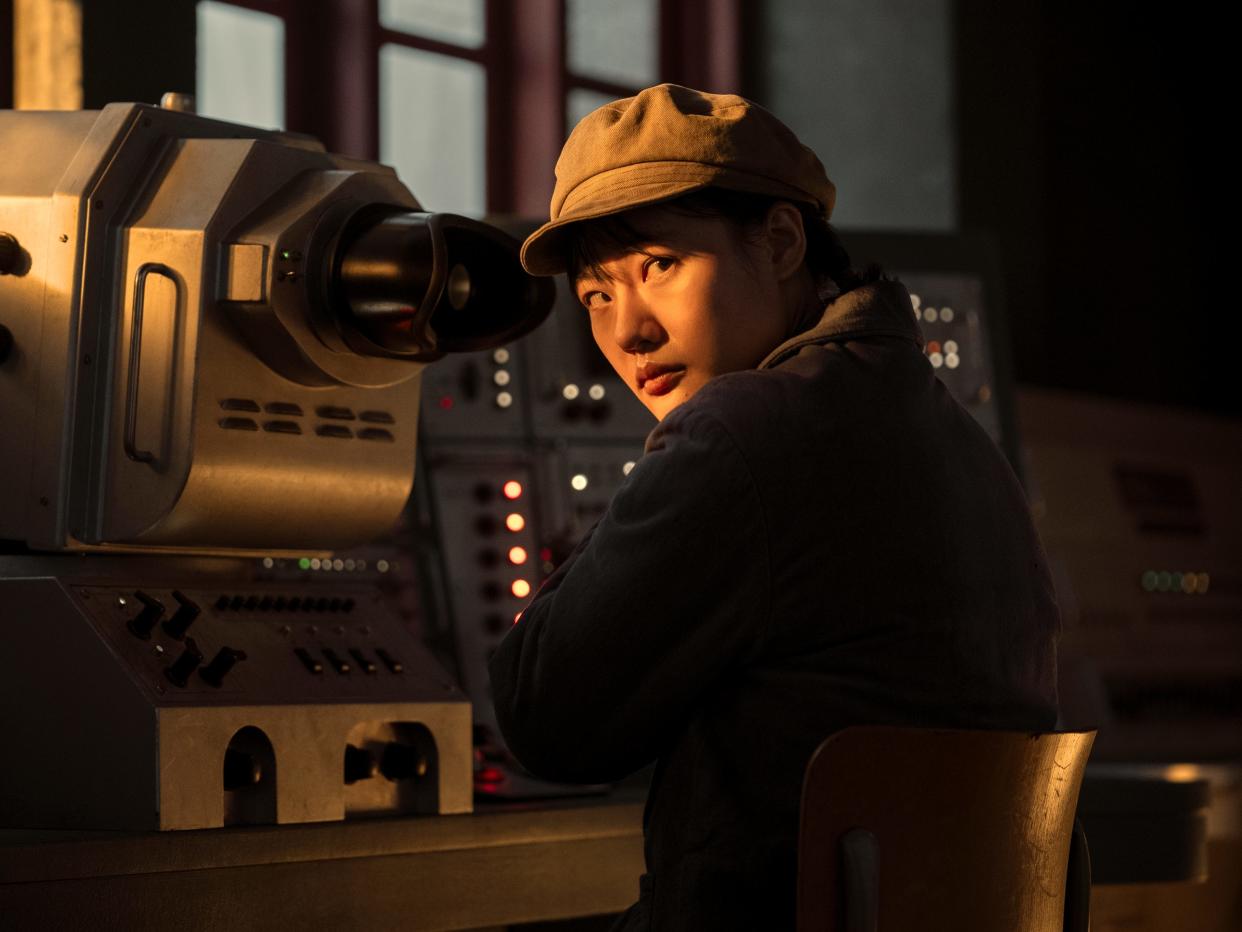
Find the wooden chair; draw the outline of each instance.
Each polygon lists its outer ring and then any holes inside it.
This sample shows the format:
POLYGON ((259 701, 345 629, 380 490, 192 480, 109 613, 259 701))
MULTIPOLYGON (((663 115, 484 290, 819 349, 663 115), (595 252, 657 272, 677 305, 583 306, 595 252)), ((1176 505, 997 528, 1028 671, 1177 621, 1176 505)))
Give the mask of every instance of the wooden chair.
POLYGON ((1091 872, 1085 838, 1075 821, 1076 800, 1095 733, 1036 733, 866 726, 845 729, 821 743, 808 765, 803 789, 799 850, 797 932, 1071 932, 1087 932, 1091 872))

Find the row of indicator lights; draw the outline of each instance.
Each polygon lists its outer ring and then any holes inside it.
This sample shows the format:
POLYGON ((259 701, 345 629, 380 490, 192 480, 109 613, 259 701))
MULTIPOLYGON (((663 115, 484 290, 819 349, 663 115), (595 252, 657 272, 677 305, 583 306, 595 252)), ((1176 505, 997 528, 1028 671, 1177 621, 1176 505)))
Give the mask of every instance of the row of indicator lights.
MULTIPOLYGON (((589 485, 589 477, 584 473, 575 473, 570 479, 571 490, 580 492, 586 490, 589 485)), ((623 476, 628 476, 636 464, 634 461, 627 461, 622 465, 621 470, 623 476)))
MULTIPOLYGON (((579 399, 582 393, 581 387, 574 383, 568 383, 562 389, 562 395, 565 400, 572 401, 579 399)), ((597 401, 603 400, 606 394, 606 388, 601 384, 596 383, 589 386, 586 393, 590 400, 597 401)))
POLYGON ((920 295, 911 294, 911 301, 914 317, 929 323, 941 322, 950 324, 955 318, 955 312, 950 306, 938 309, 933 307, 922 308, 920 295))
POLYGON ((511 360, 511 355, 508 349, 502 347, 494 350, 491 357, 494 364, 499 367, 493 372, 493 380, 498 390, 494 400, 496 407, 503 410, 511 408, 514 402, 514 397, 509 388, 512 378, 508 369, 504 368, 511 360))
POLYGON ((953 340, 947 340, 942 345, 940 341, 932 340, 927 343, 926 350, 929 360, 934 368, 945 366, 951 369, 957 368, 960 364, 959 348, 957 342, 953 340))
MULTIPOLYGON (((366 559, 340 558, 309 558, 303 557, 298 560, 298 568, 302 570, 331 571, 345 572, 366 571, 370 565, 366 559)), ((396 568, 396 564, 384 559, 375 561, 374 568, 381 573, 386 573, 396 568)), ((263 558, 263 566, 269 569, 276 565, 271 558, 263 558)))
MULTIPOLYGON (((524 490, 520 482, 515 479, 504 482, 501 492, 506 500, 513 502, 521 498, 524 490)), ((516 598, 523 599, 529 596, 532 590, 531 582, 523 578, 515 578, 510 585, 511 594, 516 598)), ((507 530, 513 533, 521 532, 526 526, 525 518, 521 513, 514 511, 507 515, 504 522, 507 530)), ((508 561, 516 567, 525 564, 529 557, 525 548, 517 545, 508 548, 508 561)))
POLYGON ((1145 592, 1170 592, 1188 594, 1206 594, 1210 586, 1210 575, 1206 572, 1178 572, 1149 570, 1143 573, 1140 583, 1145 592))

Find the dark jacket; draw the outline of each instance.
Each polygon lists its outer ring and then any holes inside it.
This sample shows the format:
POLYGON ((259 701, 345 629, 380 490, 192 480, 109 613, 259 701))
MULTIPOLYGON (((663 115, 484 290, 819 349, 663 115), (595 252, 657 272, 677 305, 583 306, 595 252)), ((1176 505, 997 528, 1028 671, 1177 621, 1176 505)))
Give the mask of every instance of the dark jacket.
POLYGON ((932 374, 904 287, 881 281, 849 292, 830 303, 817 326, 779 346, 758 368, 715 378, 652 430, 644 454, 596 527, 545 583, 497 651, 490 667, 498 722, 513 753, 533 773, 559 781, 611 782, 656 759, 645 819, 647 877, 625 928, 663 930, 792 929, 800 786, 809 755, 828 733, 855 723, 896 723, 1045 730, 1054 726, 1057 613, 1046 565, 1019 483, 995 445, 932 374))

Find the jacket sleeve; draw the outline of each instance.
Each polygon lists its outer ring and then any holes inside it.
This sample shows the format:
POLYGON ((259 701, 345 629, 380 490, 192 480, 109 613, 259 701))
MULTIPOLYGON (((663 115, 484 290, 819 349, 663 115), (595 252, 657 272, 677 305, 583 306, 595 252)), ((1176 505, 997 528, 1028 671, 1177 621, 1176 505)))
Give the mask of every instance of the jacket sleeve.
POLYGON ((501 731, 517 759, 534 774, 559 781, 600 782, 618 779, 653 760, 689 720, 697 704, 709 701, 712 689, 736 674, 759 647, 771 603, 768 539, 758 489, 745 460, 726 428, 709 415, 673 413, 651 434, 646 451, 596 527, 546 581, 496 651, 490 665, 494 704, 501 731))

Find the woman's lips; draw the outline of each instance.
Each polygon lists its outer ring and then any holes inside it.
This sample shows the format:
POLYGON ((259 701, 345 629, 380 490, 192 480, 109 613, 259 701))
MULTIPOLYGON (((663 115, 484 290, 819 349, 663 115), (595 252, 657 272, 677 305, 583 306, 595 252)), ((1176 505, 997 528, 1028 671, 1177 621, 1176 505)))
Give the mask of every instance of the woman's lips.
POLYGON ((642 381, 641 390, 652 397, 662 396, 672 390, 684 375, 686 370, 682 368, 669 371, 646 378, 642 381))

